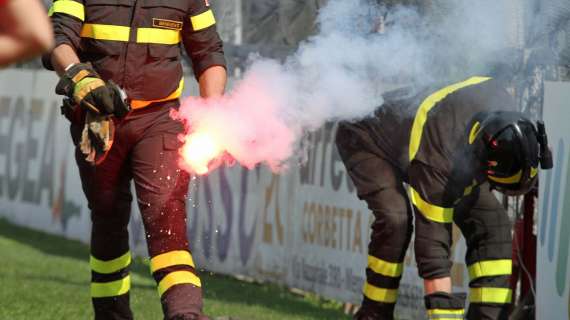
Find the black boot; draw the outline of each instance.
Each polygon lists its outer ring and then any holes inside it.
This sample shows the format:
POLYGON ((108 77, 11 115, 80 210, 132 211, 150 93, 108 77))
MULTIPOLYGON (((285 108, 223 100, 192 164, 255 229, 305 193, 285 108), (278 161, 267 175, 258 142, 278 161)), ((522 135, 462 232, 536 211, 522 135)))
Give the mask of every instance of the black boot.
POLYGON ((393 316, 395 305, 396 304, 375 302, 365 298, 360 309, 358 311, 353 317, 353 320, 393 320, 394 318, 393 316))

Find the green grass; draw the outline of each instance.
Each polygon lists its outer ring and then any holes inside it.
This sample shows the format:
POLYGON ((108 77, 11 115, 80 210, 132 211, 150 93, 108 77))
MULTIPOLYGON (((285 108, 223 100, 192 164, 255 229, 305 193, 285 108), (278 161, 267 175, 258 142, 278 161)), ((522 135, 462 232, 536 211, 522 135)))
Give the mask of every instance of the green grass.
MULTIPOLYGON (((65 239, 13 225, 0 218, 0 319, 20 320, 67 319, 93 319, 89 294, 90 272, 88 261, 89 252, 87 246, 79 242, 65 239)), ((341 311, 341 304, 310 296, 306 297, 292 294, 286 289, 274 285, 245 283, 229 277, 202 272, 201 276, 205 294, 205 313, 211 316, 231 316, 241 320, 304 319, 349 319, 341 311)), ((138 259, 134 263, 132 271, 131 305, 136 319, 162 319, 161 309, 154 282, 142 260, 138 259)))

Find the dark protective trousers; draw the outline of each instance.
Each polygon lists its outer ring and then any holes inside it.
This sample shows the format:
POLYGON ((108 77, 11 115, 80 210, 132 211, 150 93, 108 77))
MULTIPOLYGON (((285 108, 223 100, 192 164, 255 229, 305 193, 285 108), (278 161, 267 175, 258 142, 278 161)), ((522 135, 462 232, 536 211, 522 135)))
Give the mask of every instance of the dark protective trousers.
MULTIPOLYGON (((451 224, 437 223, 425 218, 419 210, 412 210, 404 184, 405 173, 389 162, 359 128, 340 124, 337 132, 336 143, 342 159, 356 187, 358 197, 365 201, 375 217, 372 227, 362 307, 354 319, 392 319, 403 269, 403 262, 413 230, 412 217, 415 216, 415 254, 420 276, 425 279, 439 278, 449 276, 451 267, 451 224)), ((511 271, 511 230, 508 216, 489 189, 488 185, 483 185, 459 202, 454 211, 454 221, 462 231, 467 243, 467 253, 465 258, 470 277, 470 305, 466 319, 507 319, 510 300, 509 279, 511 271)), ((441 293, 424 297, 430 319, 464 319, 462 295, 441 293)))
MULTIPOLYGON (((178 167, 178 148, 180 144, 177 135, 183 131, 183 125, 169 117, 170 108, 178 108, 178 101, 169 101, 133 111, 121 121, 115 121, 116 129, 113 146, 102 163, 94 166, 84 161, 85 157, 76 146, 76 159, 83 187, 91 213, 92 224, 90 265, 92 270, 91 296, 96 319, 104 320, 123 319, 134 319, 129 306, 130 277, 129 270, 131 259, 128 230, 132 199, 130 181, 134 181, 137 198, 145 229, 152 274, 157 283, 165 319, 200 319, 202 305, 201 286, 189 249, 187 237, 185 201, 189 183, 189 175, 178 167)), ((77 147, 80 140, 83 122, 72 119, 71 134, 77 147)))

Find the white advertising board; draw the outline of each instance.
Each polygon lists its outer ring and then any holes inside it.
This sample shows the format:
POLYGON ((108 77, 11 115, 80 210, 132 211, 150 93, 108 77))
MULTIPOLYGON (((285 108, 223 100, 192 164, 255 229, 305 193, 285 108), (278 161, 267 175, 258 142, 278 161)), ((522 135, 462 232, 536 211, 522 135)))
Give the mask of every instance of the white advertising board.
MULTIPOLYGON (((291 168, 278 176, 263 168, 248 170, 238 167, 220 168, 208 176, 192 180, 187 202, 188 233, 194 257, 200 268, 227 274, 239 274, 313 292, 329 298, 356 303, 360 303, 367 253, 370 225, 372 218, 364 203, 358 200, 334 145, 335 125, 329 124, 310 135, 312 147, 306 165, 291 168)), ((68 123, 59 113, 60 98, 52 92, 57 78, 51 73, 40 71, 28 71, 0 70, 0 215, 15 223, 80 240, 87 243, 90 235, 90 220, 75 164, 72 143, 68 133, 68 123)), ((400 319, 424 319, 423 290, 410 248, 399 296, 397 312, 400 319)), ((455 241, 452 277, 458 291, 467 291, 467 274, 463 259, 465 248, 464 241, 455 241)), ((135 203, 130 229, 132 250, 146 256, 146 243, 138 210, 135 203)), ((454 231, 454 239, 459 240, 459 233, 454 231)))
POLYGON ((543 116, 553 153, 554 169, 547 171, 542 171, 540 176, 539 197, 539 210, 537 266, 537 319, 570 319, 570 270, 569 266, 570 246, 570 96, 570 82, 547 82, 545 86, 545 98, 543 116))

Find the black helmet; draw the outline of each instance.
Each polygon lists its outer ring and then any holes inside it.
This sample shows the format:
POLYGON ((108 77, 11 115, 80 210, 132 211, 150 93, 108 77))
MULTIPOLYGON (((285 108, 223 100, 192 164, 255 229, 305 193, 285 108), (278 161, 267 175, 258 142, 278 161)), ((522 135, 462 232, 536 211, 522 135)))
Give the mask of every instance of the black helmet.
POLYGON ((493 189, 508 195, 521 195, 527 193, 536 184, 539 163, 542 169, 552 169, 552 160, 543 123, 539 120, 536 126, 520 112, 495 111, 478 114, 471 123, 469 135, 469 143, 473 145, 477 156, 481 162, 487 178, 493 189))

